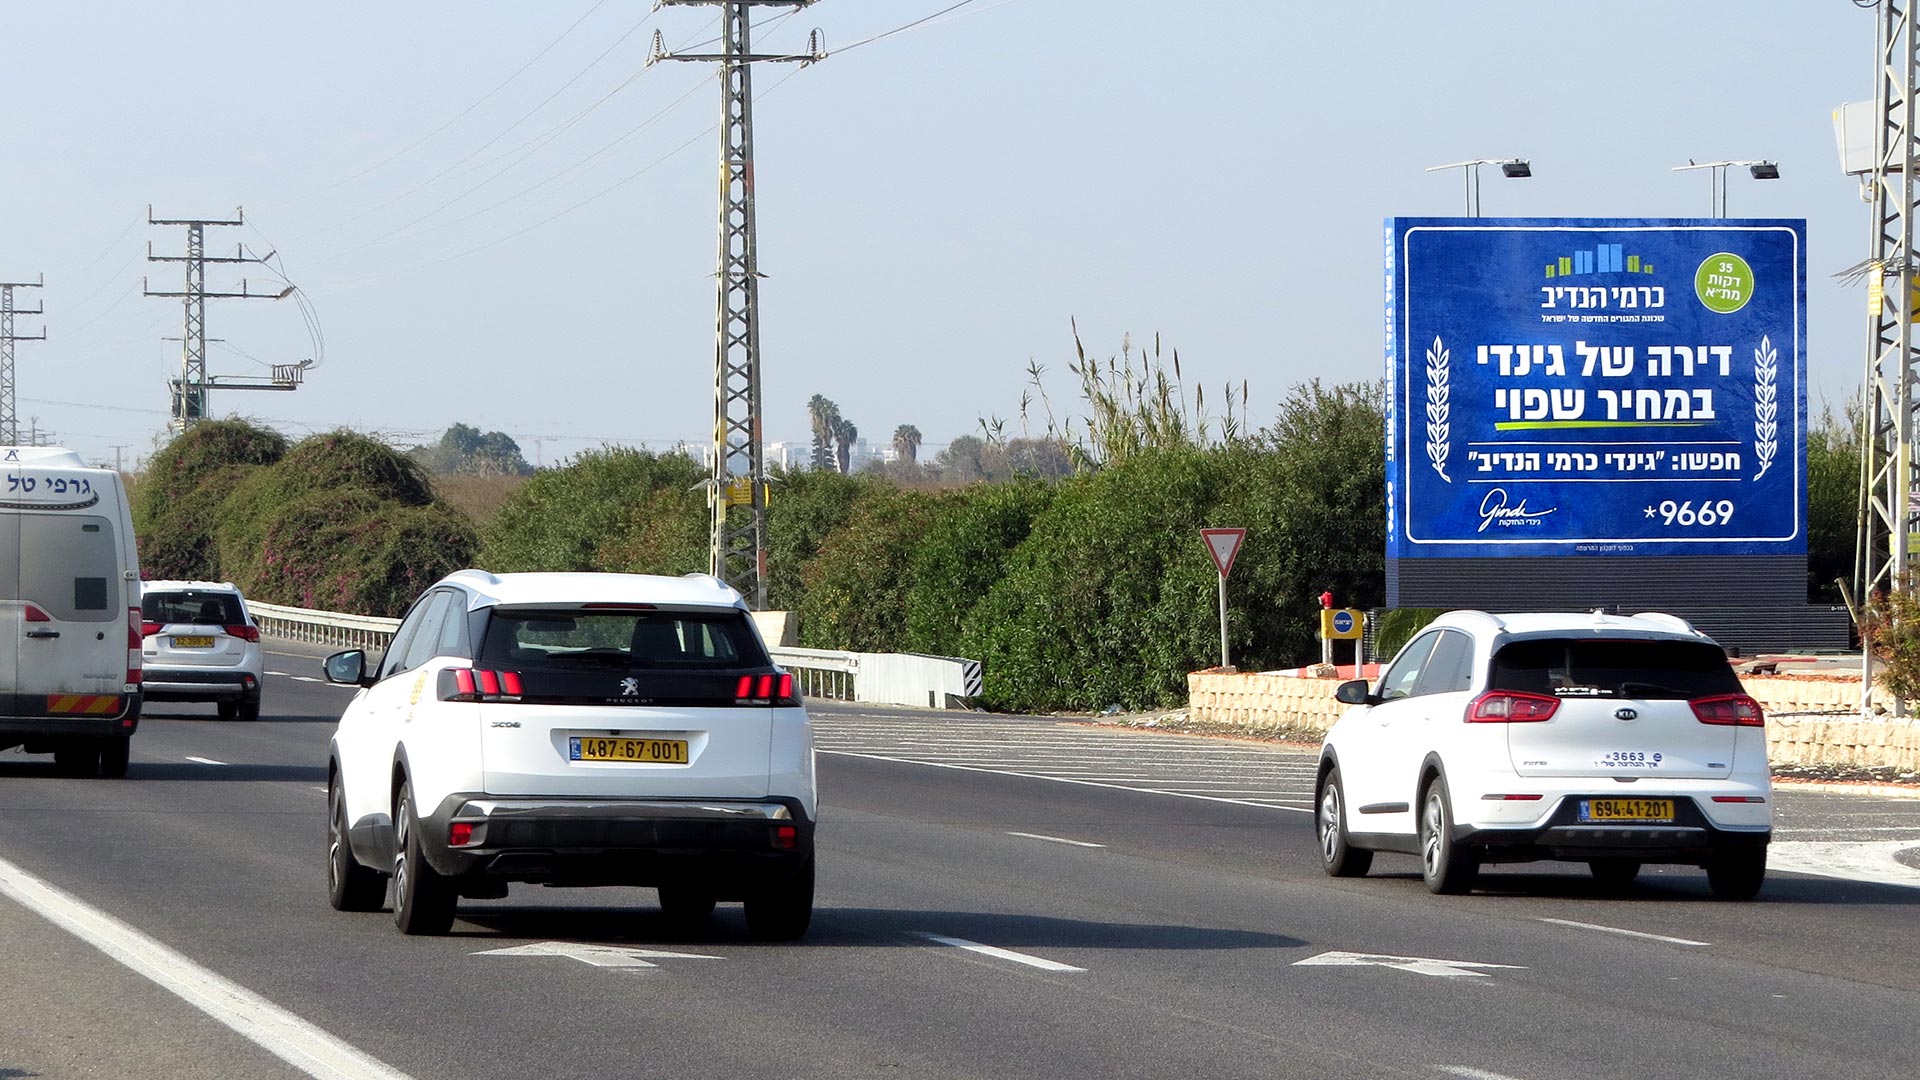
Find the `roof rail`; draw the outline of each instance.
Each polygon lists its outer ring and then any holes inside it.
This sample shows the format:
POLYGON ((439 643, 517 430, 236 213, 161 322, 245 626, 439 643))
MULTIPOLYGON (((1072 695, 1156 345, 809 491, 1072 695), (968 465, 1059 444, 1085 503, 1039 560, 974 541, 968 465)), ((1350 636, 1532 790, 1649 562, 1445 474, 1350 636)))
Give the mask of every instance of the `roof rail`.
POLYGON ((447 575, 447 580, 463 581, 478 585, 489 586, 497 586, 500 582, 499 577, 491 572, 477 568, 466 568, 447 575))
POLYGON ((1504 630, 1506 626, 1505 622, 1499 615, 1476 609, 1458 609, 1446 612, 1442 617, 1453 616, 1462 616, 1481 619, 1491 624, 1494 630, 1504 630))
POLYGON ((1658 623, 1689 634, 1704 636, 1701 632, 1687 621, 1677 616, 1661 612, 1636 612, 1632 617, 1658 623))

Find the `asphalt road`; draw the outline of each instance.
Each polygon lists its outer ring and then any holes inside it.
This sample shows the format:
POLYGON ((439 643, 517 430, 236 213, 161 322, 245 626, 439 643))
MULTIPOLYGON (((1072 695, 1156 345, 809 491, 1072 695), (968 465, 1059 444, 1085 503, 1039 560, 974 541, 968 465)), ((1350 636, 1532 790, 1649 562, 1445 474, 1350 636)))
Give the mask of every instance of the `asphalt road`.
POLYGON ((1573 867, 1502 868, 1465 898, 1427 895, 1411 858, 1381 857, 1371 878, 1333 882, 1318 872, 1306 795, 1311 758, 1269 746, 1096 729, 1044 720, 814 706, 822 748, 819 906, 812 934, 797 946, 750 943, 736 906, 692 938, 665 927, 649 890, 547 890, 519 885, 505 901, 467 902, 451 937, 403 938, 385 914, 335 914, 324 900, 324 748, 348 691, 313 681, 317 662, 275 645, 262 721, 221 724, 210 707, 154 705, 143 722, 126 782, 57 778, 48 759, 0 753, 0 1078, 29 1077, 1026 1077, 1437 1077, 1500 1078, 1845 1077, 1913 1075, 1920 1056, 1920 873, 1899 860, 1920 843, 1920 803, 1781 790, 1779 863, 1836 876, 1775 872, 1755 903, 1714 902, 1698 870, 1651 871, 1630 894, 1604 895, 1573 867))

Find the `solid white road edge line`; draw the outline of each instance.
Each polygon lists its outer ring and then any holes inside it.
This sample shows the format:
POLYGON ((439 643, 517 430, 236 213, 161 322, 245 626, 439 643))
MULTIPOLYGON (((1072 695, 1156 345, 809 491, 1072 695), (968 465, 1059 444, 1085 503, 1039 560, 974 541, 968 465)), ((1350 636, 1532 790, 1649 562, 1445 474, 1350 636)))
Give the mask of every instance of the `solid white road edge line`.
POLYGON ((406 1075, 239 985, 216 974, 117 919, 86 904, 7 861, 0 858, 0 892, 169 991, 297 1069, 320 1080, 412 1080, 406 1075))
POLYGON ((1435 1070, 1468 1080, 1518 1080, 1516 1078, 1493 1072, 1467 1066, 1449 1065, 1434 1065, 1435 1070))
POLYGON ((1152 794, 1214 802, 1312 814, 1314 810, 1307 807, 1297 807, 1247 800, 1210 796, 1193 793, 1152 788, 1129 787, 1125 785, 1079 780, 1069 778, 964 765, 932 762, 876 754, 837 750, 816 750, 820 754, 851 757, 963 771, 968 771, 1141 793, 1152 794))
POLYGON ((186 760, 190 762, 206 765, 223 766, 228 763, 208 758, 195 756, 187 756, 186 760))
POLYGON ((1539 917, 1539 921, 1556 925, 1590 930, 1649 940, 1689 946, 1710 946, 1711 943, 1632 930, 1557 918, 1539 917))
POLYGON ((962 949, 995 958, 1007 960, 1048 971, 1068 973, 1083 973, 1086 969, 1064 964, 1031 955, 991 946, 963 939, 953 938, 927 932, 916 932, 919 936, 936 943, 962 949))
POLYGON ((1013 831, 1008 831, 1006 835, 1087 848, 1104 848, 1107 846, 1102 844, 1039 834, 1013 831))

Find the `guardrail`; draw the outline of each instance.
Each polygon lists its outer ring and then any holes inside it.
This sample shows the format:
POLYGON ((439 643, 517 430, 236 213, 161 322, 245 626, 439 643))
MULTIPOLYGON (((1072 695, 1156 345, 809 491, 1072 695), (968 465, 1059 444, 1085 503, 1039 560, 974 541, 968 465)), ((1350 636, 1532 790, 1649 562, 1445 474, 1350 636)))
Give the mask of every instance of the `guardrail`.
MULTIPOLYGON (((803 696, 872 704, 889 704, 937 708, 966 708, 981 694, 982 671, 979 661, 919 654, 862 653, 783 647, 769 648, 771 659, 797 676, 803 696)), ((385 649, 401 620, 261 603, 248 601, 248 607, 263 633, 292 640, 350 648, 385 649)))

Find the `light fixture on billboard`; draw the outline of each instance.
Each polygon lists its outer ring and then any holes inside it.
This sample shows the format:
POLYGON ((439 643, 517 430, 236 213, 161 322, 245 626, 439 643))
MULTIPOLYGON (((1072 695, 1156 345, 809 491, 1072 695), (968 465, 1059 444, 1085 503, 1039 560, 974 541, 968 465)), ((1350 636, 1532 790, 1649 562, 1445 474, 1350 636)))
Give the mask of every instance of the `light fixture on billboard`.
POLYGON ((1673 167, 1673 171, 1709 170, 1710 183, 1710 217, 1721 218, 1726 217, 1726 170, 1732 167, 1746 167, 1754 180, 1775 180, 1780 178, 1777 162, 1764 160, 1695 162, 1690 159, 1686 165, 1673 167))
POLYGON ((1480 194, 1479 167, 1486 165, 1499 165, 1505 178, 1528 178, 1532 176, 1529 160, 1517 158, 1501 159, 1478 159, 1429 167, 1424 171, 1433 172, 1459 168, 1463 170, 1465 183, 1466 217, 1480 217, 1480 194))

